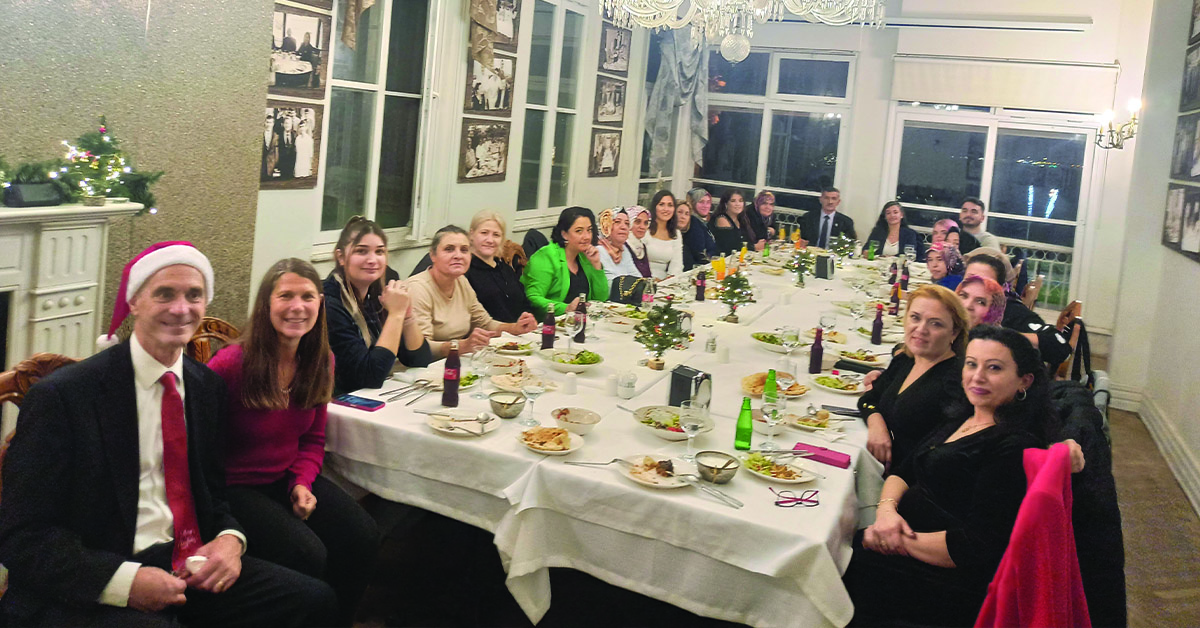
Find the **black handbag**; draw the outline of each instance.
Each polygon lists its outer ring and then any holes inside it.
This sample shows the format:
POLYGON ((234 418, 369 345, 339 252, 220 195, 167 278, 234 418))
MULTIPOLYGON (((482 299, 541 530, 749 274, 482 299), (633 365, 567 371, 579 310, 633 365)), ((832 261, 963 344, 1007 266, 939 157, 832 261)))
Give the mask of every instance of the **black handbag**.
POLYGON ((633 275, 622 275, 614 278, 609 291, 609 301, 633 305, 641 305, 643 296, 652 279, 633 275))

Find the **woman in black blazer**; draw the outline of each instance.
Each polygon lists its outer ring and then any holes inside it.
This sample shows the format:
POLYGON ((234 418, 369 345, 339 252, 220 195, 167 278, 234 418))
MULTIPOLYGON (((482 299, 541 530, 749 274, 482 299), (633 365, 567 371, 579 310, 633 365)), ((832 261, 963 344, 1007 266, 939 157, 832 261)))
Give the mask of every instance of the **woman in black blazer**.
POLYGON ((870 241, 877 241, 876 255, 891 256, 902 256, 906 246, 913 246, 917 254, 916 261, 925 262, 925 246, 922 236, 908 225, 904 213, 904 209, 898 201, 890 201, 883 206, 875 225, 870 234, 864 247, 864 253, 869 247, 870 241))

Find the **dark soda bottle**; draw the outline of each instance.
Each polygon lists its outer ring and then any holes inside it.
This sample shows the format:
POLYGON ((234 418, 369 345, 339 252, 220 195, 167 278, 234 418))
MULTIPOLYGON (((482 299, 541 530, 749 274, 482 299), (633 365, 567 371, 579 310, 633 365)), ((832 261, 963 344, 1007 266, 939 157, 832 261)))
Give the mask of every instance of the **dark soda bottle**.
POLYGON ((445 363, 444 374, 444 385, 442 399, 442 405, 446 407, 457 407, 459 404, 459 388, 461 363, 459 353, 459 348, 458 341, 451 341, 451 347, 445 363))
POLYGON ((882 318, 883 314, 883 304, 877 304, 877 310, 871 333, 871 343, 874 345, 882 345, 882 340, 883 322, 882 318))
POLYGON ((706 275, 705 271, 701 271, 697 274, 696 285, 696 292, 695 301, 705 301, 706 280, 706 275))
POLYGON ((555 317, 553 307, 548 308, 542 327, 542 340, 541 349, 553 349, 555 340, 555 317))
POLYGON ((809 374, 817 374, 822 371, 823 353, 823 348, 822 344, 823 338, 823 329, 818 327, 815 332, 815 337, 810 349, 810 355, 809 374))
POLYGON ((585 294, 580 294, 578 304, 574 315, 580 320, 580 324, 578 332, 574 335, 574 342, 584 344, 586 337, 586 331, 587 319, 585 294))

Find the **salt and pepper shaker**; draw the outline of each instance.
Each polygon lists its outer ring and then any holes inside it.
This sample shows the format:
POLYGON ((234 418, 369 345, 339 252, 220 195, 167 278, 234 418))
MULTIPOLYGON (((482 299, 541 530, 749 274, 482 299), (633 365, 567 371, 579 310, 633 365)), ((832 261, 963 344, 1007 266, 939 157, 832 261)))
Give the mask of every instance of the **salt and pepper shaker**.
POLYGON ((606 386, 606 393, 611 396, 617 396, 618 392, 618 376, 615 374, 610 374, 607 379, 606 386))
POLYGON ((618 393, 621 398, 626 399, 630 399, 636 395, 637 375, 631 372, 626 372, 620 375, 618 382, 618 393))
POLYGON ((574 373, 566 373, 565 381, 562 393, 572 395, 577 393, 577 375, 574 373))

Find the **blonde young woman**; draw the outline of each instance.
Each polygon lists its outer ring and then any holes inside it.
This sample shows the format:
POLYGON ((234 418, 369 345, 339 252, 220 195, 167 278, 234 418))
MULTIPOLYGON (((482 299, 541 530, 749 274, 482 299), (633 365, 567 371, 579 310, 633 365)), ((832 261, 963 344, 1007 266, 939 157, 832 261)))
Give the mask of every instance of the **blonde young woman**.
POLYGON ((523 313, 531 312, 532 308, 525 295, 518 270, 500 258, 501 249, 506 238, 506 223, 500 215, 490 210, 484 210, 477 213, 471 220, 469 233, 471 260, 465 276, 474 290, 479 301, 491 316, 498 321, 508 323, 516 322, 523 313))

